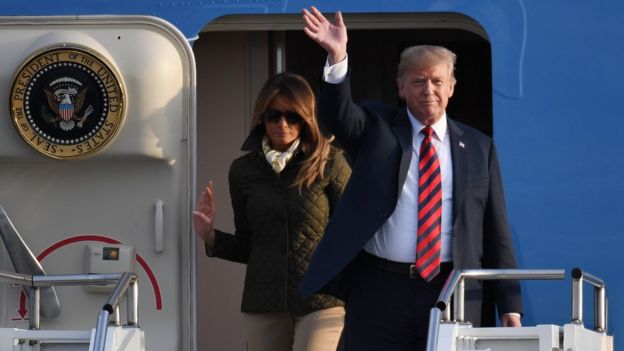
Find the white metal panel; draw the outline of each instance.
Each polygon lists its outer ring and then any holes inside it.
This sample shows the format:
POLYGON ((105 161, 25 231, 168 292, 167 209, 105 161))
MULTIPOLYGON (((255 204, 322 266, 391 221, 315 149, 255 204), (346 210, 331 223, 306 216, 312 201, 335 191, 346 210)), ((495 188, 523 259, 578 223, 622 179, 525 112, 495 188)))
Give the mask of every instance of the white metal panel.
POLYGON ((506 328, 473 328, 468 325, 462 325, 451 323, 440 325, 437 350, 442 351, 487 351, 491 350, 520 351, 547 351, 560 350, 559 327, 554 325, 539 325, 532 327, 506 328))
MULTIPOLYGON (((21 140, 11 120, 7 103, 0 122, 0 201, 24 239, 36 255, 49 251, 41 263, 48 273, 83 273, 85 244, 94 241, 119 242, 133 247, 142 260, 136 265, 139 282, 139 318, 146 335, 147 350, 190 350, 190 256, 194 255, 191 250, 189 213, 192 193, 192 127, 195 116, 195 72, 193 55, 187 42, 177 30, 161 20, 147 17, 99 17, 0 18, 0 96, 8 97, 14 76, 24 60, 38 50, 64 43, 81 45, 97 52, 113 64, 120 73, 126 89, 127 118, 115 140, 103 151, 86 159, 76 160, 54 160, 40 154, 21 140), (155 250, 155 205, 162 200, 163 219, 160 252, 155 250)), ((86 292, 84 288, 62 287, 58 289, 62 309, 60 317, 54 320, 42 320, 42 326, 57 329, 93 327, 106 295, 86 292)), ((0 290, 2 325, 26 328, 28 322, 20 319, 20 289, 9 287, 0 290)))
POLYGON ((597 351, 613 351, 613 337, 608 335, 605 333, 600 333, 587 329, 583 325, 575 324, 566 324, 563 328, 563 350, 568 351, 582 351, 586 350, 597 351))

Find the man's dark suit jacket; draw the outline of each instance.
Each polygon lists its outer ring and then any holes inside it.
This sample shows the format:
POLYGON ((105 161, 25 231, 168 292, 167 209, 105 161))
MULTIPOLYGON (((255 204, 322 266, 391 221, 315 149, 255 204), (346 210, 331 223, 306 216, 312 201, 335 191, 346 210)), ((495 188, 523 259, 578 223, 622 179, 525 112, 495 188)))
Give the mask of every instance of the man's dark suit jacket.
MULTIPOLYGON (((319 98, 319 118, 323 126, 333 133, 344 148, 352 164, 352 175, 322 239, 312 259, 300 288, 303 293, 328 293, 344 300, 347 294, 351 264, 364 245, 385 222, 394 211, 400 191, 406 178, 412 154, 412 128, 405 108, 399 109, 378 103, 354 104, 351 99, 349 75, 342 84, 322 83, 319 98)), ((475 129, 449 119, 448 128, 450 139, 453 173, 453 211, 452 250, 454 269, 489 268, 516 268, 516 261, 509 229, 498 160, 492 139, 475 129)), ((500 313, 523 312, 518 282, 505 281, 487 284, 500 313)), ((481 325, 482 282, 468 280, 465 293, 465 316, 476 325, 481 325)))

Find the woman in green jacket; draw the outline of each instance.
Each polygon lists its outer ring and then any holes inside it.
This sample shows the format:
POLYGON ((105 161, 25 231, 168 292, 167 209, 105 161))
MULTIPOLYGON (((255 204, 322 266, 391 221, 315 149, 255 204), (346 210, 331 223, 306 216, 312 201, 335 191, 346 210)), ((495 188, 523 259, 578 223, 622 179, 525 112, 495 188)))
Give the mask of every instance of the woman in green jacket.
POLYGON ((308 83, 300 75, 281 73, 270 78, 263 86, 257 98, 253 113, 252 130, 242 147, 247 154, 233 161, 229 173, 229 182, 235 225, 235 235, 214 229, 215 210, 212 181, 200 196, 193 216, 196 234, 205 241, 207 255, 247 264, 241 309, 244 315, 249 351, 322 351, 335 350, 342 330, 344 311, 342 302, 332 297, 323 295, 303 296, 297 291, 313 252, 321 238, 329 218, 348 180, 350 169, 342 154, 331 145, 331 140, 322 135, 316 120, 316 99, 308 83))

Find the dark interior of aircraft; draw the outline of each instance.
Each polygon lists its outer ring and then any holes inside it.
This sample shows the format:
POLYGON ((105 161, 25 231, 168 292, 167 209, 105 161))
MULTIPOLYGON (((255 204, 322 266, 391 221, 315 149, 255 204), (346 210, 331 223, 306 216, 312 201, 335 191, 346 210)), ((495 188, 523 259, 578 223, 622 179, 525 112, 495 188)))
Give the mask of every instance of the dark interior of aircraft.
MULTIPOLYGON (((458 82, 448 107, 448 115, 454 119, 476 127, 488 135, 492 135, 492 98, 491 53, 489 42, 477 34, 468 31, 455 29, 390 29, 386 30, 349 30, 349 61, 352 71, 352 84, 353 96, 356 101, 369 100, 377 100, 393 105, 403 104, 397 93, 396 79, 396 69, 400 54, 404 48, 412 45, 429 44, 445 46, 457 54, 457 60, 455 74, 458 82)), ((285 31, 286 63, 287 70, 303 74, 316 89, 325 59, 324 51, 309 40, 302 31, 285 31)))

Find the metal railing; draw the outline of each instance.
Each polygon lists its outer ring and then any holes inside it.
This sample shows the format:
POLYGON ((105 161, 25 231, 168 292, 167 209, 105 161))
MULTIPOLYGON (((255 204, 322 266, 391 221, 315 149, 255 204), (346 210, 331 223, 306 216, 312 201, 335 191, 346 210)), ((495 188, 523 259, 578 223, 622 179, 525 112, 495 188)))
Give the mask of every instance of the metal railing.
POLYGON ((21 237, 4 210, 0 205, 0 237, 5 246, 17 273, 6 272, 0 271, 0 281, 21 285, 28 297, 29 309, 29 329, 34 330, 40 329, 40 316, 42 315, 47 318, 55 318, 60 312, 60 304, 53 286, 99 285, 117 284, 100 312, 97 320, 93 351, 103 351, 105 346, 107 329, 112 314, 114 325, 120 325, 119 316, 119 301, 125 293, 127 297, 127 326, 138 327, 138 291, 137 278, 134 273, 86 274, 46 275, 37 259, 21 237), (41 302, 43 298, 43 310, 41 302))
POLYGON ((123 295, 127 295, 127 321, 126 326, 133 327, 138 327, 138 289, 137 278, 134 273, 82 274, 52 275, 29 275, 0 271, 0 281, 22 285, 27 292, 29 304, 29 329, 36 330, 40 328, 40 290, 47 287, 58 286, 97 285, 117 284, 98 315, 95 331, 93 351, 104 351, 109 321, 113 314, 113 324, 120 325, 119 318, 119 301, 123 295))
POLYGON ((607 317, 606 298, 605 283, 601 279, 581 270, 580 268, 574 268, 572 271, 572 323, 577 324, 583 324, 583 282, 586 282, 594 286, 594 331, 602 333, 606 333, 607 329, 607 317))
MULTIPOLYGON (((16 273, 33 276, 38 275, 46 275, 39 262, 19 234, 1 205, 0 206, 0 236, 10 258, 16 273)), ((33 292, 39 295, 38 297, 43 303, 39 305, 39 314, 46 318, 54 318, 58 316, 61 309, 58 297, 53 287, 42 287, 39 291, 33 292)), ((24 286, 25 290, 28 287, 24 286)))
POLYGON ((451 297, 454 297, 454 318, 453 322, 459 323, 464 322, 464 292, 466 279, 487 280, 544 280, 565 279, 565 270, 534 270, 512 269, 471 269, 469 270, 454 270, 450 275, 443 287, 435 306, 431 309, 428 332, 427 351, 435 351, 437 348, 437 342, 440 323, 445 322, 451 322, 450 311, 450 305, 451 297))

